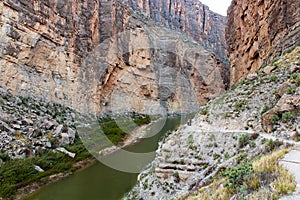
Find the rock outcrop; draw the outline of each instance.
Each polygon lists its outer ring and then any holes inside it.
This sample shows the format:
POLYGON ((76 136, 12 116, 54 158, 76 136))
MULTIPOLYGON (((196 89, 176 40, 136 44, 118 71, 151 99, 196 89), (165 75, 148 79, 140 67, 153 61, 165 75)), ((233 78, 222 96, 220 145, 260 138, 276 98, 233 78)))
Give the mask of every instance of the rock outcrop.
MULTIPOLYGON (((97 0, 93 1, 47 0, 36 1, 32 0, 5 0, 0 2, 1 43, 0 52, 0 60, 1 72, 0 77, 1 85, 13 93, 25 96, 29 95, 44 100, 57 102, 84 112, 112 111, 112 104, 114 109, 121 109, 118 103, 128 100, 130 104, 125 108, 145 113, 147 109, 155 113, 154 108, 149 106, 163 107, 169 112, 179 110, 185 103, 179 98, 183 96, 195 103, 203 103, 224 91, 226 79, 223 65, 214 54, 204 49, 190 39, 178 32, 157 26, 137 11, 117 1, 107 1, 97 0), (122 94, 128 97, 133 96, 134 102, 128 98, 122 99, 122 94)), ((208 46, 223 57, 225 52, 220 52, 222 48, 222 17, 214 14, 199 2, 199 14, 191 15, 181 30, 187 33, 206 46, 208 46), (196 30, 196 35, 190 35, 196 30)), ((167 18, 150 17, 156 21, 160 19, 164 26, 178 30, 176 22, 167 23, 167 18)), ((186 14, 193 3, 184 3, 186 14)), ((179 12, 177 8, 171 9, 170 13, 179 12)), ((131 1, 130 6, 134 7, 131 1)), ((172 18, 171 14, 168 19, 172 18)))
POLYGON ((280 0, 276 1, 268 0, 251 1, 233 0, 228 10, 227 24, 226 29, 226 39, 228 47, 228 55, 229 55, 231 79, 230 78, 231 85, 239 81, 248 74, 253 72, 258 69, 264 64, 267 64, 280 55, 294 46, 300 43, 300 14, 299 10, 300 4, 300 0, 280 0))

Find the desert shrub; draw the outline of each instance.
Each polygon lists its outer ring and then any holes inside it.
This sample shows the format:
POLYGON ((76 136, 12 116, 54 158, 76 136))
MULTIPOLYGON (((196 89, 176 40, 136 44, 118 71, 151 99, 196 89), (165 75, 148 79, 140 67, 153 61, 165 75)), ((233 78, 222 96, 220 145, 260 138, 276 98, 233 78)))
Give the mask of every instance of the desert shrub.
POLYGON ((271 81, 273 82, 277 80, 277 77, 273 75, 270 77, 270 81, 271 81))
POLYGON ((291 119, 292 121, 293 115, 291 112, 284 112, 282 115, 282 122, 285 123, 289 122, 291 119))
POLYGON ((267 112, 267 111, 271 109, 271 107, 267 105, 264 105, 263 110, 262 108, 261 115, 262 115, 267 112))
POLYGON ((243 183, 247 181, 250 178, 253 171, 252 163, 246 162, 244 162, 239 165, 235 167, 227 168, 225 171, 221 172, 221 176, 225 178, 226 178, 227 181, 224 184, 225 187, 239 191, 243 186, 244 185, 243 183))
POLYGON ((279 120, 280 119, 278 115, 274 114, 276 115, 272 115, 270 119, 271 123, 273 124, 277 124, 279 120))
POLYGON ((238 145, 239 143, 239 148, 242 148, 248 144, 250 139, 250 135, 248 134, 244 134, 239 138, 239 142, 238 145))
POLYGON ((299 87, 300 85, 300 77, 297 77, 295 80, 296 86, 299 87))
POLYGON ((288 95, 289 94, 295 94, 296 90, 294 88, 290 87, 288 87, 286 91, 288 95))

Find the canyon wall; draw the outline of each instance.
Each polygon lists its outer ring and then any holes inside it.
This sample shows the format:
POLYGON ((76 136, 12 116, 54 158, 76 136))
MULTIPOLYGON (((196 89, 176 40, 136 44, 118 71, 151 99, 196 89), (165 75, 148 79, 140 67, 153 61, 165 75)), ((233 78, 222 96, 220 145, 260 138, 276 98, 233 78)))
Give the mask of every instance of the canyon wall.
POLYGON ((270 63, 275 58, 294 46, 300 43, 300 14, 299 10, 300 4, 300 0, 279 0, 275 1, 271 0, 248 1, 242 0, 233 0, 228 10, 226 33, 226 39, 228 47, 228 55, 230 63, 230 79, 231 85, 239 81, 248 74, 255 71, 261 67, 261 65, 270 63))
POLYGON ((48 101, 58 102, 84 112, 108 112, 126 110, 141 112, 156 113, 163 109, 168 112, 190 109, 196 109, 198 104, 204 103, 224 91, 225 85, 224 67, 215 54, 206 50, 197 43, 178 32, 158 26, 147 18, 118 1, 86 0, 5 0, 0 2, 0 46, 0 82, 3 87, 18 95, 33 96, 48 101))
POLYGON ((167 0, 123 0, 124 3, 128 4, 132 8, 137 11, 141 12, 149 18, 156 22, 160 25, 166 27, 170 29, 177 30, 183 32, 188 35, 208 49, 213 51, 219 58, 223 60, 227 60, 226 50, 225 35, 225 31, 226 17, 213 12, 209 10, 209 7, 203 4, 197 0, 167 0))

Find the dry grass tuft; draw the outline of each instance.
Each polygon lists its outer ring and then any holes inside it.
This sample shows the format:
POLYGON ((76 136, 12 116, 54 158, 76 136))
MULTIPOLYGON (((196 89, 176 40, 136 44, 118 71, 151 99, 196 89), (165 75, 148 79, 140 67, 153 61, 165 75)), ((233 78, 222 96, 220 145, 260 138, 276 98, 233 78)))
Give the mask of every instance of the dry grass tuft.
POLYGON ((289 152, 292 149, 284 149, 273 152, 272 154, 261 157, 259 160, 254 161, 252 165, 254 171, 250 178, 242 184, 248 187, 248 194, 240 194, 239 191, 225 187, 224 184, 227 180, 223 178, 215 179, 211 184, 206 187, 202 188, 196 193, 190 196, 187 200, 226 200, 230 199, 233 195, 237 194, 245 199, 251 200, 266 199, 273 200, 277 199, 281 196, 289 193, 295 190, 296 186, 294 176, 289 173, 289 171, 279 164, 279 159, 283 158, 285 154, 289 152))

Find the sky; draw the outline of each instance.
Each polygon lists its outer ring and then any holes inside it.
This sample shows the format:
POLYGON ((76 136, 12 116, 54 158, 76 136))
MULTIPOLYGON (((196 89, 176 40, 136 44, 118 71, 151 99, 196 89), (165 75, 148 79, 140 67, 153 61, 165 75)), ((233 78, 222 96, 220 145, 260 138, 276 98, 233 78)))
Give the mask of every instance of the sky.
POLYGON ((231 0, 201 0, 199 1, 208 6, 209 6, 210 10, 211 10, 224 16, 228 15, 227 14, 227 8, 230 6, 231 0))

